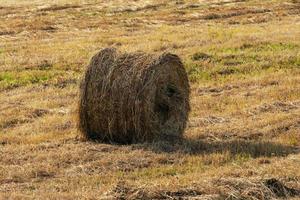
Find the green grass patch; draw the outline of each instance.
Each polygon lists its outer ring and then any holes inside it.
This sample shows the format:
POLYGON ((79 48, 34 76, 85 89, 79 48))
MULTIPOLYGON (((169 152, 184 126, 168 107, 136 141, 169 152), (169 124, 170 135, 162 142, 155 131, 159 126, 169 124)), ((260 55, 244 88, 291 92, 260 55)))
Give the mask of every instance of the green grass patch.
POLYGON ((247 77, 260 74, 264 71, 272 72, 285 69, 291 69, 300 68, 300 58, 299 54, 300 50, 300 45, 289 43, 278 43, 262 42, 260 43, 245 43, 237 47, 224 48, 220 47, 213 47, 204 52, 202 51, 196 52, 190 56, 189 60, 185 61, 185 65, 191 82, 195 82, 225 79, 235 77, 237 78, 243 76, 247 77))
POLYGON ((281 43, 263 42, 256 42, 252 43, 244 43, 236 47, 212 47, 210 50, 210 51, 223 53, 232 54, 247 52, 247 53, 251 52, 255 53, 256 52, 270 52, 276 53, 284 51, 297 51, 300 49, 300 45, 292 43, 281 43))
POLYGON ((48 81, 58 75, 62 74, 62 72, 58 71, 51 71, 31 70, 28 70, 24 71, 4 72, 0 72, 0 90, 8 89, 33 84, 43 83, 48 81))

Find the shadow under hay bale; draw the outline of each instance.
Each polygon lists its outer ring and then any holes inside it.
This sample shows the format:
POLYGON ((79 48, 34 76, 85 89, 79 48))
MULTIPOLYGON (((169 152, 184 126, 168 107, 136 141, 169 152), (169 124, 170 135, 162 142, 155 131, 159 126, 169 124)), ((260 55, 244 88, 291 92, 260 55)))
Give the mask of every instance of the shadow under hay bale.
POLYGON ((113 48, 107 48, 102 50, 93 57, 88 67, 80 89, 79 118, 79 127, 85 138, 105 142, 109 142, 125 144, 148 141, 158 138, 162 138, 171 136, 180 137, 185 129, 190 108, 189 101, 190 89, 187 74, 179 57, 172 54, 166 53, 159 56, 145 53, 120 54, 113 48))

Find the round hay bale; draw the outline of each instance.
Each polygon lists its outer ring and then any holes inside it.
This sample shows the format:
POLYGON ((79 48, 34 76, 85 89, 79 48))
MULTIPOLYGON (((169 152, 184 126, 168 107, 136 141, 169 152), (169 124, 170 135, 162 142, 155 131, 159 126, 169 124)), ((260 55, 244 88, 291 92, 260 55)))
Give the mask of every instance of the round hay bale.
POLYGON ((179 57, 169 53, 165 53, 159 56, 143 53, 120 54, 113 48, 106 48, 97 53, 91 60, 81 84, 80 91, 79 116, 79 127, 85 138, 99 141, 126 144, 153 140, 153 139, 166 136, 181 136, 186 126, 188 115, 190 108, 189 101, 190 89, 187 75, 179 57))

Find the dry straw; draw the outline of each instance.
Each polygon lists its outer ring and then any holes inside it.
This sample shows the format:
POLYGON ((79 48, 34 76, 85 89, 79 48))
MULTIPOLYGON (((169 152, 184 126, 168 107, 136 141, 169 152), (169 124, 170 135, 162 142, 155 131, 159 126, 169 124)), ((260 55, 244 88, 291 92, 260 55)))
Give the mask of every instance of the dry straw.
POLYGON ((85 138, 106 142, 120 143, 124 144, 147 141, 168 136, 181 136, 185 128, 190 108, 189 101, 190 89, 187 75, 179 57, 169 53, 165 53, 159 56, 140 52, 139 53, 123 54, 118 53, 115 48, 106 48, 97 53, 91 60, 81 84, 80 92, 79 115, 79 127, 85 138))

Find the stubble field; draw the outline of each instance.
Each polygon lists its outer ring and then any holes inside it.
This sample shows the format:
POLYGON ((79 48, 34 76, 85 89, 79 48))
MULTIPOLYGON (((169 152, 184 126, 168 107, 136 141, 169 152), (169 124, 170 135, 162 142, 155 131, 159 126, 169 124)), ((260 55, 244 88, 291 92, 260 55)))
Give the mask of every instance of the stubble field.
POLYGON ((216 0, 212 1, 194 0, 159 1, 123 0, 110 1, 102 0, 69 1, 61 0, 0 0, 0 199, 227 199, 261 199, 300 198, 300 10, 300 0, 216 0), (191 111, 184 139, 180 141, 163 141, 143 144, 121 145, 96 143, 82 140, 76 128, 76 116, 79 83, 89 59, 100 49, 109 45, 128 52, 140 50, 153 53, 170 52, 178 54, 183 60, 191 85, 191 111))

